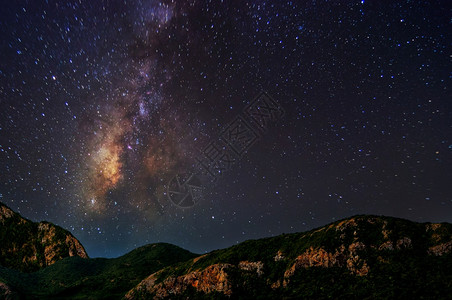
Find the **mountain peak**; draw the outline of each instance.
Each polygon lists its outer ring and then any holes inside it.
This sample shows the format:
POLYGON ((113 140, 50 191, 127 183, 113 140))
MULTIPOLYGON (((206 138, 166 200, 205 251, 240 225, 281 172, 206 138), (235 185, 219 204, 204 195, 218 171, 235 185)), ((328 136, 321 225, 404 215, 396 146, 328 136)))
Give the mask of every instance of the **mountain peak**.
POLYGON ((78 256, 84 258, 89 258, 82 244, 68 231, 60 227, 48 222, 42 222, 36 223, 26 219, 2 203, 0 203, 0 264, 1 266, 27 272, 39 270, 41 268, 51 265, 57 261, 70 256, 78 256))
POLYGON ((13 217, 15 213, 8 207, 2 203, 0 201, 0 223, 4 223, 6 219, 13 217))

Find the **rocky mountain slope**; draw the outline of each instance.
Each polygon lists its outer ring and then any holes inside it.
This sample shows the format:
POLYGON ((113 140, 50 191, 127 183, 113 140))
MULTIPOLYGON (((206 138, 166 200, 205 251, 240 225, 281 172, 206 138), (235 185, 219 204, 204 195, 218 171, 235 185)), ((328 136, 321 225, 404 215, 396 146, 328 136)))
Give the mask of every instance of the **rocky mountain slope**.
POLYGON ((168 299, 205 298, 278 299, 300 299, 349 298, 355 299, 422 298, 447 299, 452 293, 452 224, 422 224, 395 218, 371 216, 356 216, 304 233, 289 234, 271 238, 247 241, 231 248, 215 251, 180 264, 166 268, 150 275, 136 287, 127 293, 125 299, 168 299))
POLYGON ((452 292, 452 224, 418 223, 390 217, 372 216, 355 216, 307 232, 281 235, 276 237, 246 241, 230 248, 213 251, 204 255, 197 255, 173 245, 160 243, 144 246, 116 259, 87 259, 83 248, 67 231, 48 223, 33 223, 20 217, 2 204, 0 208, 0 245, 2 252, 0 270, 0 299, 272 299, 323 299, 330 298, 369 299, 421 299, 448 299, 452 292), (42 268, 34 273, 24 273, 31 268, 42 268))
MULTIPOLYGON (((170 265, 180 262, 189 260, 199 255, 197 255, 173 245, 162 243, 140 247, 123 256, 113 259, 98 258, 92 259, 83 259, 79 257, 68 257, 50 266, 33 273, 25 273, 10 269, 0 267, 0 281, 5 284, 5 292, 20 294, 20 299, 121 299, 127 292, 150 274, 170 265)), ((0 299, 2 294, 0 282, 0 299)))
POLYGON ((35 223, 20 216, 5 205, 0 202, 0 264, 1 266, 27 272, 39 270, 39 269, 53 264, 57 261, 70 256, 78 256, 84 258, 89 257, 81 244, 71 233, 56 225, 46 222, 35 223))

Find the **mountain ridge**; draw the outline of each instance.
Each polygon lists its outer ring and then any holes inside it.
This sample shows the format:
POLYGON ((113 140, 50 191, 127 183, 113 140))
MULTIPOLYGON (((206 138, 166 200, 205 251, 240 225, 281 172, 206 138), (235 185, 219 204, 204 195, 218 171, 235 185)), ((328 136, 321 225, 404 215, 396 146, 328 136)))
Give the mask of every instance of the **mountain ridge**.
MULTIPOLYGON (((348 297, 352 299, 373 298, 377 299, 421 297, 441 299, 452 293, 452 225, 446 222, 438 223, 425 222, 420 223, 394 217, 370 215, 356 215, 304 232, 290 233, 277 236, 245 241, 233 246, 200 255, 167 243, 161 243, 145 245, 117 258, 82 258, 78 256, 66 257, 35 272, 27 273, 0 265, 0 298, 11 299, 207 299, 251 299, 298 298, 315 299, 348 297)), ((14 212, 5 210, 0 205, 0 210, 7 212, 0 214, 0 225, 6 219, 21 220, 12 218, 14 212)))
POLYGON ((36 271, 40 269, 53 264, 57 261, 66 257, 73 256, 77 256, 88 259, 88 255, 82 244, 68 231, 61 227, 45 221, 37 222, 33 222, 23 217, 4 204, 0 202, 0 264, 4 267, 11 268, 26 272, 36 271))
POLYGON ((275 237, 247 241, 222 250, 216 250, 187 262, 175 266, 171 266, 150 275, 137 286, 126 294, 125 299, 184 299, 188 297, 207 298, 212 295, 218 298, 239 296, 246 298, 260 298, 267 299, 284 297, 289 298, 339 298, 345 294, 357 295, 361 298, 371 297, 382 298, 392 297, 395 292, 404 297, 416 296, 415 291, 420 295, 430 296, 437 292, 436 296, 441 298, 443 291, 452 291, 452 283, 442 285, 439 279, 452 278, 446 266, 452 267, 451 253, 452 247, 452 223, 420 223, 392 217, 358 215, 301 233, 286 234, 275 237), (391 286, 398 282, 408 285, 415 285, 409 289, 399 289, 391 286), (325 284, 326 277, 333 282, 325 284))

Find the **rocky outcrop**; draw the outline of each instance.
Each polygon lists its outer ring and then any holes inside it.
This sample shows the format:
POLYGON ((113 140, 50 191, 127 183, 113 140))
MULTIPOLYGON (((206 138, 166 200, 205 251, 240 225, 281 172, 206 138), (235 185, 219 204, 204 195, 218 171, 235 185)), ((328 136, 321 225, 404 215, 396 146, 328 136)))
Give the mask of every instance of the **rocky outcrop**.
POLYGON ((404 237, 398 240, 394 243, 392 241, 388 240, 381 244, 378 248, 380 250, 387 250, 392 251, 396 249, 399 250, 412 248, 412 243, 411 239, 407 237, 404 237))
POLYGON ((429 247, 428 253, 431 255, 440 256, 445 255, 451 253, 452 249, 452 241, 448 241, 450 242, 442 243, 440 244, 435 246, 429 247))
POLYGON ((263 274, 263 270, 264 264, 260 261, 256 262, 242 261, 240 262, 239 263, 239 267, 240 269, 245 271, 256 272, 257 275, 260 276, 263 274))
POLYGON ((392 241, 389 241, 389 240, 385 242, 380 245, 378 249, 381 251, 382 250, 386 250, 393 251, 394 249, 394 247, 392 241))
POLYGON ((75 237, 71 235, 67 235, 66 238, 65 242, 68 247, 68 253, 70 257, 74 256, 78 256, 84 258, 88 258, 86 251, 83 246, 75 237))
POLYGON ((0 223, 3 224, 4 224, 6 220, 14 216, 15 213, 10 209, 7 206, 3 205, 0 202, 0 223))
POLYGON ((57 236, 58 227, 50 223, 42 223, 42 222, 38 224, 38 235, 41 240, 41 244, 44 245, 44 252, 45 266, 50 265, 63 258, 63 254, 66 257, 78 256, 84 258, 88 258, 87 254, 85 250, 79 241, 68 232, 65 234, 57 236), (64 253, 60 252, 64 251, 64 253))
POLYGON ((331 253, 328 252, 322 248, 315 249, 311 247, 302 254, 297 257, 294 264, 285 272, 284 277, 287 278, 293 275, 297 269, 301 268, 318 267, 322 267, 326 268, 334 266, 343 266, 345 263, 345 258, 343 254, 343 250, 339 252, 331 253))
POLYGON ((426 224, 426 232, 431 233, 431 240, 434 245, 429 247, 428 254, 436 256, 440 256, 448 254, 452 252, 452 232, 448 231, 446 227, 441 224, 426 224))
POLYGON ((403 237, 402 239, 397 240, 396 244, 396 248, 399 250, 409 248, 411 248, 412 244, 411 239, 407 237, 403 237))
POLYGON ((19 299, 19 298, 18 294, 13 291, 9 286, 4 283, 0 282, 0 299, 9 300, 14 300, 19 299))
POLYGON ((357 225, 356 220, 352 218, 353 219, 349 219, 339 222, 336 226, 336 231, 338 231, 342 232, 347 229, 357 227, 357 225))
POLYGON ((6 267, 28 272, 35 271, 39 269, 53 264, 57 261, 70 256, 78 256, 86 259, 88 256, 84 248, 78 240, 69 232, 60 227, 48 222, 35 223, 22 217, 4 205, 0 203, 0 238, 0 265, 6 267))
POLYGON ((147 295, 153 295, 154 299, 158 299, 171 298, 171 295, 179 295, 186 291, 190 287, 194 288, 197 292, 209 293, 215 291, 227 295, 232 295, 231 285, 228 279, 227 270, 233 266, 230 264, 214 264, 200 271, 193 271, 185 275, 179 276, 170 276, 160 283, 157 284, 160 272, 155 273, 144 280, 135 288, 125 295, 125 299, 141 299, 147 295))
POLYGON ((281 250, 279 250, 274 257, 274 260, 275 262, 284 260, 285 258, 281 250))
POLYGON ((363 250, 367 247, 362 243, 360 242, 357 242, 350 244, 348 248, 347 269, 351 272, 356 275, 361 276, 367 275, 369 271, 369 267, 366 260, 365 260, 360 257, 358 252, 363 250))
POLYGON ((367 262, 359 256, 359 251, 364 250, 365 246, 363 243, 358 242, 350 244, 347 248, 343 245, 336 249, 334 253, 328 252, 322 248, 315 248, 311 247, 296 258, 294 263, 284 274, 284 280, 283 285, 286 286, 289 282, 289 278, 294 275, 297 270, 301 268, 320 267, 326 268, 333 267, 346 267, 353 274, 361 276, 367 275, 369 268, 367 262))

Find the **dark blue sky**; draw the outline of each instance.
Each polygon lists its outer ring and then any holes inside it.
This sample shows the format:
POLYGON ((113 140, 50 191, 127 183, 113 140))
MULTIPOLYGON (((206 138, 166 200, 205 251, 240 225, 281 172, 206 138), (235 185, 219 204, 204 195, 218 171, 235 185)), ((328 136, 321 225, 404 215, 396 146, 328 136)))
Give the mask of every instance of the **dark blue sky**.
POLYGON ((244 240, 310 229, 355 214, 384 214, 419 221, 452 221, 451 167, 452 157, 451 64, 450 8, 447 1, 135 1, 10 1, 2 4, 0 24, 1 38, 0 79, 0 200, 29 219, 51 221, 71 231, 85 246, 90 256, 115 257, 142 245, 160 241, 169 242, 199 253, 229 246, 244 240), (214 184, 201 175, 195 185, 205 188, 194 205, 177 206, 170 191, 176 175, 198 173, 196 164, 211 158, 210 165, 223 164, 214 184), (254 99, 264 90, 273 98, 280 112, 272 118, 262 101, 251 110, 264 112, 265 128, 260 128, 249 115, 254 99), (231 144, 223 144, 234 128, 243 135, 237 141, 246 151, 232 158, 231 144))

